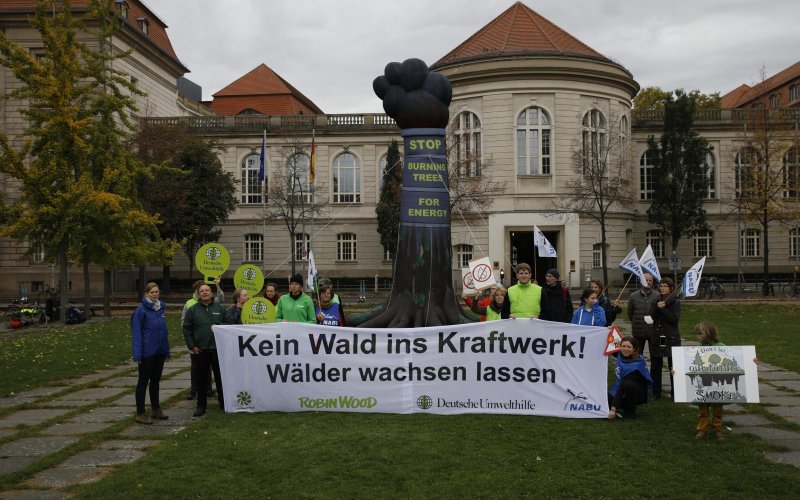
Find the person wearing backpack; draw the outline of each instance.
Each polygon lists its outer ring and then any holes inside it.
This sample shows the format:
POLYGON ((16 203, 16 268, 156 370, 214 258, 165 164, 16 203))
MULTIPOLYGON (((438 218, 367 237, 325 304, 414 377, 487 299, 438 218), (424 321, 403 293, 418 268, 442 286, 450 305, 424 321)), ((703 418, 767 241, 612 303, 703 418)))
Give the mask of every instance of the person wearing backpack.
POLYGON ((559 281, 560 275, 558 270, 554 268, 547 271, 545 278, 546 283, 542 290, 540 319, 557 322, 570 323, 573 315, 573 306, 571 298, 566 286, 559 281))

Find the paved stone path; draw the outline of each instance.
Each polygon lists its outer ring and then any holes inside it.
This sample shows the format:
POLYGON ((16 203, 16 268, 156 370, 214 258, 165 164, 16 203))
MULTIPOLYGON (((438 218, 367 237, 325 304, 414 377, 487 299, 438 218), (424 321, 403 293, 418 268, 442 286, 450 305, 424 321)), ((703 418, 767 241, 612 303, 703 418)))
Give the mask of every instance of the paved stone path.
MULTIPOLYGON (((117 465, 133 462, 145 455, 147 448, 156 445, 166 436, 182 431, 190 421, 195 403, 184 399, 189 383, 189 358, 184 348, 175 348, 172 359, 165 365, 161 386, 161 401, 173 400, 163 408, 170 418, 151 425, 142 425, 134 423, 135 404, 133 392, 137 381, 134 363, 88 375, 50 387, 40 388, 0 399, 0 408, 19 408, 0 418, 0 470, 0 476, 11 474, 70 447, 89 435, 118 427, 117 431, 93 442, 88 450, 76 450, 62 462, 35 474, 20 485, 29 488, 0 492, 0 498, 41 499, 67 499, 65 488, 76 484, 96 481, 112 473, 117 465), (91 386, 75 390, 75 386, 91 386)), ((748 412, 742 406, 730 405, 725 408, 724 423, 728 432, 753 434, 784 451, 772 451, 765 454, 768 460, 800 466, 800 432, 780 428, 762 415, 748 412)), ((758 366, 761 409, 800 426, 800 374, 761 362, 758 366)), ((664 384, 669 391, 669 378, 665 373, 664 384)))

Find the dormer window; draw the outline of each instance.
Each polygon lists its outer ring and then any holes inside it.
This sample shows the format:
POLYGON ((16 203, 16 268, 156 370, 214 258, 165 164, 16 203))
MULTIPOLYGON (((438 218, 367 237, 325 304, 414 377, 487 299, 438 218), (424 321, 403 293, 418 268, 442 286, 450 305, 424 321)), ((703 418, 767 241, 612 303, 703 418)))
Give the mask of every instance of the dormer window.
POLYGON ((800 84, 794 84, 789 87, 789 101, 792 102, 796 101, 796 100, 800 99, 800 84))
POLYGON ((119 16, 124 18, 127 19, 128 15, 129 6, 127 1, 121 0, 115 0, 115 3, 117 8, 119 12, 119 16))
POLYGON ((776 108, 780 107, 780 95, 778 94, 772 94, 770 97, 770 107, 772 108, 776 108))
POLYGON ((137 20, 138 23, 141 31, 146 35, 148 34, 149 28, 149 22, 147 19, 139 17, 137 20))

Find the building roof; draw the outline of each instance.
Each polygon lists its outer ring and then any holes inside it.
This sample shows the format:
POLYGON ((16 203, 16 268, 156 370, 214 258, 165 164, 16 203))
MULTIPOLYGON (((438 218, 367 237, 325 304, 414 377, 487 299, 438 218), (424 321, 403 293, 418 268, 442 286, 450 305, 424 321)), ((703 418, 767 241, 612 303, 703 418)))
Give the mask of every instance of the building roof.
POLYGON ((752 86, 744 84, 729 92, 721 97, 721 108, 734 108, 746 105, 788 83, 794 80, 800 80, 800 61, 799 61, 759 83, 752 86))
POLYGON ((302 114, 323 114, 322 110, 310 100, 266 65, 262 63, 246 74, 214 94, 211 107, 214 111, 223 115, 235 115, 248 108, 265 115, 302 114))
POLYGON ((502 57, 529 56, 564 56, 594 59, 614 63, 610 59, 599 53, 522 3, 518 1, 497 17, 435 63, 432 68, 440 67, 458 62, 502 57))

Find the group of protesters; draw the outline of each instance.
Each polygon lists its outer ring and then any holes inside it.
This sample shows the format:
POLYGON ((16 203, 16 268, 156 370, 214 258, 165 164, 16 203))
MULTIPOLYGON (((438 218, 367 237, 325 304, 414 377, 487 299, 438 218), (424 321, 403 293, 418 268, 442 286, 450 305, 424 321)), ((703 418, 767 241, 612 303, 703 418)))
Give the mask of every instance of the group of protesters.
MULTIPOLYGON (((192 288, 192 296, 183 306, 181 321, 184 338, 191 355, 191 384, 188 400, 198 400, 193 417, 201 417, 206 414, 208 398, 216 397, 220 408, 224 411, 222 379, 212 326, 223 324, 241 324, 242 309, 250 298, 246 289, 237 289, 233 295, 233 304, 226 309, 223 304, 225 295, 220 286, 220 278, 215 278, 214 283, 215 291, 203 280, 196 281, 192 288), (216 394, 211 386, 216 386, 216 394)), ((170 357, 170 352, 165 314, 167 306, 159 300, 160 291, 157 284, 150 282, 144 288, 145 294, 131 318, 133 360, 138 364, 139 372, 135 396, 136 402, 136 422, 148 425, 159 419, 169 419, 160 407, 159 386, 165 360, 170 357), (151 414, 147 415, 145 409, 145 399, 149 388, 151 414)), ((344 309, 329 280, 320 280, 316 304, 303 291, 303 278, 299 273, 290 278, 289 292, 281 296, 276 283, 268 282, 259 295, 276 307, 276 321, 321 324, 332 326, 344 326, 344 309)))

